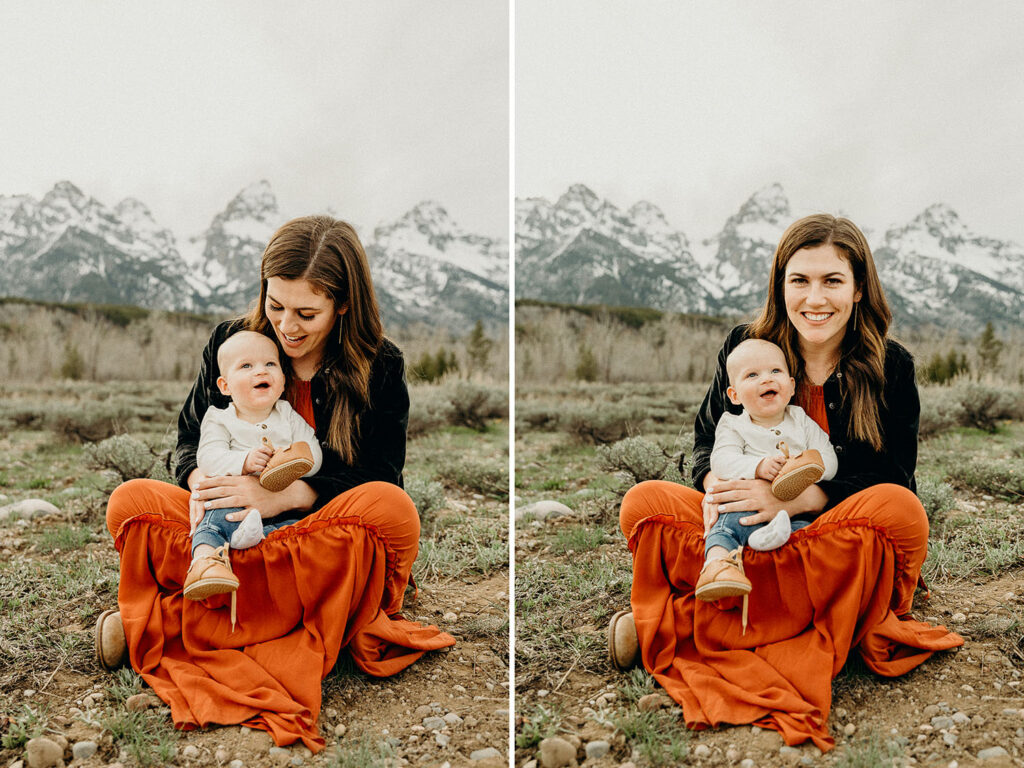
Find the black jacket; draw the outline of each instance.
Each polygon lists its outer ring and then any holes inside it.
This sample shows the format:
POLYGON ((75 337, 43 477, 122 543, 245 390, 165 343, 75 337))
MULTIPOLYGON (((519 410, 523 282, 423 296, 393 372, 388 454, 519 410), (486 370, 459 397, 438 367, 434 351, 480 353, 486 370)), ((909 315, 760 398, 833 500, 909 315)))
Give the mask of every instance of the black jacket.
MULTIPOLYGON (((355 444, 357 459, 354 465, 345 464, 337 453, 326 445, 326 436, 330 418, 330 402, 324 378, 319 370, 311 381, 310 390, 314 413, 316 435, 323 448, 323 465, 316 475, 302 479, 316 491, 318 498, 310 512, 295 511, 283 513, 277 520, 298 519, 322 506, 339 494, 365 482, 384 481, 402 486, 402 473, 405 457, 409 402, 402 354, 394 344, 385 339, 372 365, 369 383, 370 407, 361 413, 360 431, 355 444)), ((210 406, 225 408, 230 400, 219 392, 216 383, 218 377, 217 350, 226 338, 242 328, 242 321, 225 321, 215 328, 204 350, 199 374, 179 414, 175 475, 179 485, 186 489, 188 475, 197 467, 196 456, 202 419, 210 406)))
MULTIPOLYGON (((841 373, 835 371, 823 385, 824 398, 828 412, 829 436, 840 463, 835 479, 817 484, 828 496, 827 510, 854 493, 876 484, 894 483, 916 491, 915 474, 920 407, 913 358, 905 348, 893 340, 887 338, 884 368, 885 382, 883 396, 879 404, 884 447, 880 453, 867 444, 849 436, 850 404, 844 397, 841 373)), ((731 413, 741 413, 742 407, 731 404, 726 393, 728 382, 725 361, 730 351, 747 336, 748 325, 740 325, 731 331, 718 357, 716 373, 695 420, 695 444, 693 458, 692 477, 696 488, 702 491, 704 476, 710 471, 710 455, 714 444, 716 424, 726 407, 731 413)))

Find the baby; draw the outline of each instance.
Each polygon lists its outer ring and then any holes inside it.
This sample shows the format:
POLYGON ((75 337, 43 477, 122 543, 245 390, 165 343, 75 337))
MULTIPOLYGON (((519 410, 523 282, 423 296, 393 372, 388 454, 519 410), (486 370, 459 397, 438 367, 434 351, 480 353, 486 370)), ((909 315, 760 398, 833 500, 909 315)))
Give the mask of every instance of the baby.
MULTIPOLYGON (((281 396, 286 384, 276 344, 265 335, 243 330, 229 337, 218 349, 219 376, 216 386, 232 400, 226 409, 209 407, 201 425, 197 462, 200 471, 207 476, 259 474, 261 485, 277 492, 299 477, 313 475, 322 465, 322 453, 313 429, 281 396)), ((225 516, 241 508, 206 510, 192 532, 192 560, 183 589, 185 597, 198 601, 217 594, 232 592, 232 628, 235 622, 235 591, 240 584, 231 571, 228 547, 239 549, 255 546, 264 538, 265 530, 260 513, 253 508, 241 522, 226 521, 225 516)), ((269 523, 267 529, 282 527, 269 523)))
MULTIPOLYGON (((826 434, 800 407, 788 404, 795 393, 795 381, 789 374, 784 354, 778 346, 765 340, 748 339, 735 347, 725 361, 730 385, 727 392, 731 402, 745 408, 739 416, 725 412, 717 425, 715 443, 711 457, 711 473, 721 479, 761 479, 772 482, 772 493, 782 500, 794 499, 811 483, 834 478, 839 462, 826 434)), ((721 513, 706 536, 704 565, 695 590, 695 596, 707 602, 729 596, 744 596, 744 632, 746 623, 746 596, 752 588, 742 569, 742 546, 747 543, 752 549, 766 551, 782 546, 789 538, 791 531, 808 523, 801 521, 791 522, 786 510, 781 510, 771 522, 750 526, 740 525, 739 519, 749 516, 750 512, 721 513)))

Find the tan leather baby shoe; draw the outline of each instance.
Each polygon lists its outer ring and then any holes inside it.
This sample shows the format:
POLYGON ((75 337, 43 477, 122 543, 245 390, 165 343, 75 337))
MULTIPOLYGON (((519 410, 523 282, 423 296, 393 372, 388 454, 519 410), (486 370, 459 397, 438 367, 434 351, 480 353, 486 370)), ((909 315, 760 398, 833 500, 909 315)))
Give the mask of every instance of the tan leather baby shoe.
POLYGON ((268 490, 277 492, 282 490, 295 480, 303 476, 313 468, 314 463, 309 445, 304 440, 293 444, 287 448, 277 450, 268 462, 267 466, 260 475, 259 481, 261 485, 268 490))

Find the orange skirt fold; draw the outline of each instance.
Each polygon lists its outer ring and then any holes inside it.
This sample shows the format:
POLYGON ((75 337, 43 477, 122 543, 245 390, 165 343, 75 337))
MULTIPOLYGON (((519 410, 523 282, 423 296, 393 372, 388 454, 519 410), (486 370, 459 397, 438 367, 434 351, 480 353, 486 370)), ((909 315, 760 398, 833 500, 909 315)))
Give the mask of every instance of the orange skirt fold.
POLYGON ((181 588, 191 559, 186 490, 157 481, 139 480, 123 484, 110 498, 107 523, 121 557, 119 604, 132 665, 170 708, 176 728, 189 729, 215 724, 242 724, 267 730, 279 746, 301 741, 315 753, 325 746, 316 725, 321 705, 322 679, 331 671, 341 650, 347 647, 358 667, 375 676, 392 676, 427 652, 455 644, 454 638, 432 626, 423 626, 397 616, 417 551, 419 522, 408 496, 394 484, 368 483, 344 493, 307 518, 272 533, 256 548, 231 551, 232 567, 241 584, 237 594, 238 623, 232 633, 226 594, 198 602, 182 598, 181 588))
POLYGON ((688 727, 699 729, 726 724, 752 723, 779 731, 790 746, 810 740, 822 751, 835 746, 826 726, 831 704, 831 682, 854 648, 874 672, 887 676, 900 676, 925 661, 932 653, 962 645, 963 639, 944 628, 897 617, 909 613, 917 580, 927 552, 927 517, 911 491, 895 485, 878 485, 854 495, 819 517, 812 525, 793 533, 788 543, 774 552, 744 551, 744 569, 752 584, 747 632, 741 635, 739 597, 706 604, 692 594, 703 563, 704 547, 700 492, 676 484, 653 480, 634 487, 623 500, 619 519, 633 554, 632 606, 644 666, 682 707, 688 727))

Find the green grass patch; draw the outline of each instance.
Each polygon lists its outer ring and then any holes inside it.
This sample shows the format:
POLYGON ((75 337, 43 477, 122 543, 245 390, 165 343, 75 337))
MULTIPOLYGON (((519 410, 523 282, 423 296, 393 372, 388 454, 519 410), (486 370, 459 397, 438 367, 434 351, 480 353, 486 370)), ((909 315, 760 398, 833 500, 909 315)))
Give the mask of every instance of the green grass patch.
POLYGON ((81 525, 74 525, 64 524, 59 526, 46 528, 37 534, 36 543, 39 551, 48 553, 58 550, 65 552, 82 548, 91 540, 91 532, 88 527, 81 525))
POLYGON ((602 529, 584 526, 578 526, 570 528, 563 528, 557 531, 551 543, 552 552, 559 554, 586 552, 597 548, 605 541, 606 535, 602 529))
POLYGON ((521 724, 515 740, 516 747, 520 749, 528 749, 536 747, 540 742, 557 734, 562 717, 557 705, 542 705, 538 704, 530 713, 523 715, 521 724))
POLYGON ((131 668, 116 671, 112 682, 106 689, 114 701, 114 706, 98 720, 103 728, 110 732, 116 746, 124 749, 137 765, 146 767, 165 765, 174 759, 179 735, 173 728, 164 712, 150 709, 134 712, 125 709, 127 698, 143 691, 142 681, 131 668))
POLYGON ((394 748, 386 741, 377 740, 366 734, 360 734, 354 737, 349 737, 338 743, 336 750, 328 765, 332 768, 387 768, 392 765, 395 754, 394 748))
POLYGON ((893 765, 895 759, 902 757, 905 753, 905 740, 898 738, 886 741, 874 731, 870 731, 863 736, 840 748, 839 754, 835 764, 837 768, 877 768, 883 766, 893 765))
POLYGON ((36 710, 29 706, 23 704, 18 712, 11 714, 6 733, 0 739, 0 746, 6 749, 20 749, 31 739, 44 735, 47 724, 47 719, 45 708, 36 710))

